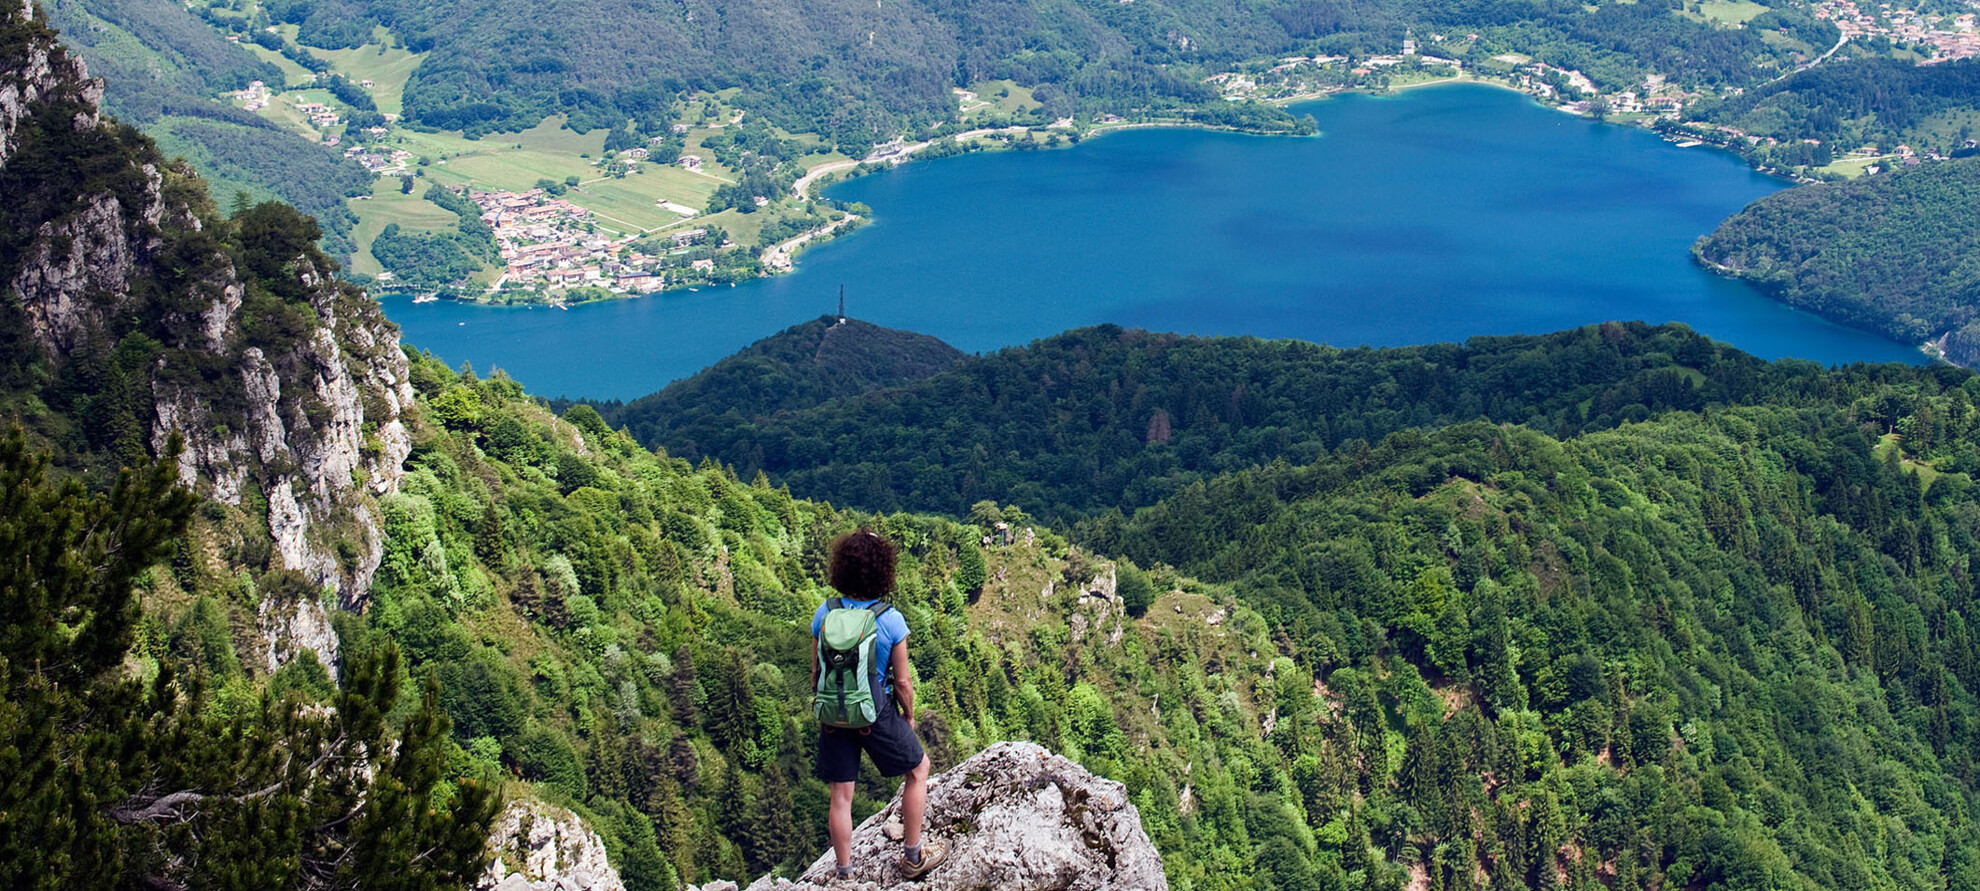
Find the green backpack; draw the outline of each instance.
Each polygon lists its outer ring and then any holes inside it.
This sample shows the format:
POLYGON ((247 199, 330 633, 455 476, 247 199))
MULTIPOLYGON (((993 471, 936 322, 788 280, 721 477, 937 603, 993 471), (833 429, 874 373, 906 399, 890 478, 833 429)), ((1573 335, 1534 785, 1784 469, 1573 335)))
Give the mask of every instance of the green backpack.
POLYGON ((864 607, 847 608, 842 597, 828 599, 818 639, 816 688, 813 709, 821 724, 830 727, 853 729, 869 727, 877 720, 880 706, 888 694, 878 677, 878 621, 891 607, 879 601, 864 607))

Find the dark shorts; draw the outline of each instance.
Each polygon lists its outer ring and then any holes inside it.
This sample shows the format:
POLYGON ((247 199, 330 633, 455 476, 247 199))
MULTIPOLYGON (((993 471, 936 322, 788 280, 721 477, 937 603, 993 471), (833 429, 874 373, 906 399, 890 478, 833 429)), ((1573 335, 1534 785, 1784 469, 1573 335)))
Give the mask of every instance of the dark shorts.
POLYGON ((861 753, 865 752, 884 777, 902 776, 920 764, 924 756, 919 738, 891 701, 884 705, 874 725, 857 730, 820 726, 815 777, 827 783, 853 782, 859 778, 861 753))

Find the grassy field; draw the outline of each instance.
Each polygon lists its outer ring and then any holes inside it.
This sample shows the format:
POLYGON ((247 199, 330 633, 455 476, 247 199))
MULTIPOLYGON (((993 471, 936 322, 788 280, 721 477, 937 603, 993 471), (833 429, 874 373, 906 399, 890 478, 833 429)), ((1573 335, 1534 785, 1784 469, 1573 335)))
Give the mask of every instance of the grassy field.
POLYGON ((371 80, 375 84, 369 90, 380 112, 395 115, 403 113, 403 88, 411 74, 425 58, 425 53, 414 53, 400 47, 389 48, 383 40, 354 49, 338 50, 310 49, 313 53, 330 62, 337 71, 353 82, 371 80))
POLYGON ((1769 11, 1769 7, 1747 0, 1701 0, 1698 6, 1703 19, 1728 24, 1741 25, 1769 11))
MULTIPOLYGON (((426 179, 448 186, 466 186, 479 190, 527 191, 543 178, 562 183, 574 175, 582 184, 564 197, 598 214, 600 226, 627 235, 667 227, 683 221, 681 216, 658 205, 663 201, 698 208, 705 206, 720 181, 673 166, 645 165, 623 178, 603 177, 590 163, 601 154, 605 133, 598 129, 582 135, 561 128, 562 119, 553 118, 523 133, 494 134, 479 140, 469 140, 456 133, 395 132, 388 144, 432 161, 422 169, 426 179)), ((362 202, 356 207, 361 217, 369 216, 373 202, 362 202)))
POLYGON ((1021 86, 1009 80, 983 81, 970 87, 982 104, 970 103, 971 107, 963 115, 965 121, 974 121, 980 118, 993 117, 1007 117, 1014 114, 1028 113, 1041 107, 1042 103, 1034 99, 1030 88, 1021 86))
POLYGON ((1919 138, 1913 144, 1915 148, 1923 148, 1919 143, 1934 147, 1957 148, 1960 142, 1975 135, 1980 135, 1980 113, 1972 110, 1955 110, 1928 117, 1912 128, 1912 132, 1919 138))
POLYGON ((458 220, 455 214, 421 198, 425 186, 423 182, 416 182, 412 194, 401 194, 399 177, 385 177, 377 181, 371 198, 363 200, 352 199, 349 204, 360 220, 351 236, 356 248, 351 260, 351 271, 376 276, 383 268, 369 252, 371 244, 387 225, 396 223, 404 229, 419 231, 449 230, 458 220))
POLYGON ((1773 30, 1765 30, 1760 32, 1761 39, 1770 46, 1799 53, 1812 58, 1821 52, 1805 42, 1773 30))
POLYGON ((1887 159, 1880 157, 1874 158, 1840 158, 1828 165, 1817 169, 1826 173, 1841 175, 1853 179, 1863 175, 1867 167, 1874 165, 1884 165, 1888 163, 1887 159))
MULTIPOLYGON (((1901 458, 1900 467, 1916 475, 1922 489, 1927 489, 1942 473, 1929 463, 1916 461, 1910 458, 1901 458)), ((1882 436, 1877 446, 1873 447, 1873 455, 1880 460, 1884 460, 1889 453, 1897 448, 1902 437, 1894 432, 1882 436)))
POLYGON ((254 53, 258 57, 275 65, 282 70, 287 80, 283 85, 270 85, 271 89, 278 87, 284 87, 288 84, 304 84, 312 72, 276 52, 242 40, 240 45, 254 53))

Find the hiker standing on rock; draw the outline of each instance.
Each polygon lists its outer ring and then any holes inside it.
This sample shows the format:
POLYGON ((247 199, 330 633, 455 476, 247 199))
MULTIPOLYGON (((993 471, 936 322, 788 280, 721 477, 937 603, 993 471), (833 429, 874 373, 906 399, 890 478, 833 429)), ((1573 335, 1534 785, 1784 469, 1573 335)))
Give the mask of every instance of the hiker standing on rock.
POLYGON ((884 777, 908 776, 900 794, 904 852, 898 867, 910 880, 926 875, 944 859, 947 850, 939 840, 921 840, 930 765, 915 731, 913 687, 906 643, 910 630, 902 614, 884 601, 894 590, 897 547, 883 536, 865 529, 838 538, 830 549, 829 584, 839 593, 819 606, 812 622, 814 709, 821 725, 815 775, 830 787, 828 830, 835 853, 839 879, 851 878, 852 803, 863 751, 884 777))

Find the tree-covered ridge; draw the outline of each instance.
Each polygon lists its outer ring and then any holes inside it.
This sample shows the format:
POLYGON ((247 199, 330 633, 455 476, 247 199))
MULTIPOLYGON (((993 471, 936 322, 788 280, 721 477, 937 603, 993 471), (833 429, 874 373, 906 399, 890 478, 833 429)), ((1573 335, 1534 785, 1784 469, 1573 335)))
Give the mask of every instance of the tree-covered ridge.
POLYGON ((1957 362, 1980 360, 1980 328, 1972 327, 1980 309, 1980 256, 1972 248, 1980 239, 1980 219, 1972 210, 1980 204, 1980 159, 1956 159, 1841 184, 1825 184, 1787 190, 1763 198, 1726 221, 1698 245, 1697 254, 1710 263, 1753 282, 1787 302, 1842 322, 1912 343, 1947 335, 1946 354, 1957 362))
MULTIPOLYGON (((757 342, 686 379, 632 402, 591 403, 614 429, 628 429, 639 442, 668 442, 676 453, 697 457, 703 450, 694 444, 706 438, 722 439, 725 430, 784 412, 812 407, 829 400, 912 383, 945 370, 965 354, 934 337, 826 315, 792 327, 757 342)), ((552 402, 559 410, 570 403, 552 402)))
MULTIPOLYGON (((1766 363, 1677 326, 1608 323, 1549 335, 1475 338, 1461 344, 1345 350, 1298 341, 1186 337, 1100 325, 961 361, 949 370, 871 398, 847 397, 772 417, 723 419, 688 432, 634 427, 679 455, 711 455, 748 473, 765 470, 803 496, 884 511, 902 508, 960 514, 979 499, 1016 503, 1046 519, 1066 519, 1147 505, 1209 476, 1275 460, 1310 462, 1347 441, 1483 418, 1565 435, 1711 404, 1824 398, 1854 376, 1930 377, 1940 372, 1915 369, 1852 370, 1833 377, 1803 363, 1766 363)), ((705 391, 714 406, 732 397, 705 391)))
MULTIPOLYGON (((1132 785, 1144 814, 1164 821, 1167 868, 1201 888, 1253 888, 1242 831, 1250 766, 1271 763, 1256 733, 1272 695, 1268 628, 1221 590, 1092 558, 1014 512, 983 506, 978 516, 1019 522, 1013 544, 979 544, 988 529, 933 516, 850 514, 718 467, 648 451, 581 404, 557 419, 526 398, 513 380, 457 375, 428 357, 413 366, 427 421, 402 492, 386 501, 388 547, 362 634, 400 641, 414 677, 436 679, 455 732, 449 777, 517 776, 538 794, 574 806, 602 835, 630 889, 799 870, 822 848, 827 788, 809 775, 817 723, 807 710, 808 620, 829 591, 820 583, 830 539, 865 524, 884 531, 904 547, 896 603, 910 623, 920 725, 938 770, 999 739, 1036 739, 1132 785), (1217 824, 1190 815, 1214 807, 1217 824), (1194 776, 1188 789, 1163 778, 1194 776)), ((894 785, 870 774, 861 781, 857 807, 862 816, 884 804, 894 785)))

